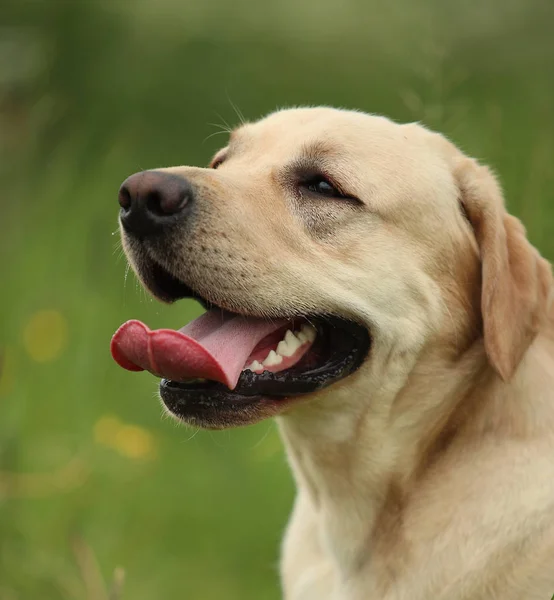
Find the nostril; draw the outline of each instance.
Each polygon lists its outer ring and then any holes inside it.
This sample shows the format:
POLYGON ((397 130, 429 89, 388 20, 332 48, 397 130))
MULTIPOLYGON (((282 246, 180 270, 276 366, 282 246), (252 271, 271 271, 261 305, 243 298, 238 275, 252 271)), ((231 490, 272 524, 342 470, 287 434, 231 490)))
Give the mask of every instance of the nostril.
POLYGON ((157 216, 166 216, 173 215, 181 211, 187 201, 187 193, 182 189, 171 189, 161 190, 155 189, 148 192, 145 201, 147 210, 151 213, 157 216))
POLYGON ((194 189, 186 178, 166 173, 154 171, 146 171, 131 175, 128 179, 123 182, 119 190, 118 198, 121 209, 119 216, 120 222, 126 232, 141 238, 163 232, 164 228, 183 221, 188 215, 190 206, 194 201, 194 189))
POLYGON ((154 190, 149 192, 146 196, 145 202, 147 211, 158 216, 163 216, 167 213, 163 210, 162 196, 158 190, 154 190))
POLYGON ((124 184, 119 190, 118 199, 120 207, 124 210, 129 210, 131 206, 132 202, 131 194, 124 184))

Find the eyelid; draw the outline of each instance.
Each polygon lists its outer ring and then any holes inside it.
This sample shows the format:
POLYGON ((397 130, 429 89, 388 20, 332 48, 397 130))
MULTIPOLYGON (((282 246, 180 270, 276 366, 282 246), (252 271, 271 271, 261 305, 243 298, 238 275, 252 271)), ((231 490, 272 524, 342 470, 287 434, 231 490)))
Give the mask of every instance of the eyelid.
POLYGON ((227 153, 226 152, 222 152, 217 154, 216 155, 212 160, 209 165, 209 168, 216 169, 225 161, 227 157, 227 153))
POLYGON ((354 194, 348 192, 321 164, 312 164, 298 161, 292 167, 290 176, 296 192, 302 194, 301 188, 309 185, 310 181, 319 178, 323 179, 329 183, 332 187, 336 189, 339 194, 337 197, 342 199, 355 205, 365 206, 364 202, 354 194))
POLYGON ((331 176, 327 172, 320 168, 307 171, 304 173, 300 174, 299 185, 306 186, 317 179, 321 179, 325 181, 339 193, 341 197, 347 198, 353 198, 353 196, 345 192, 342 186, 331 176))
POLYGON ((341 186, 329 172, 320 161, 315 161, 311 159, 304 158, 300 158, 293 163, 290 168, 291 175, 297 180, 298 184, 304 184, 318 178, 324 179, 342 194, 344 194, 344 191, 341 186))
POLYGON ((352 196, 351 195, 345 192, 341 185, 334 180, 334 178, 330 177, 327 173, 323 172, 321 174, 322 179, 323 179, 337 191, 340 195, 341 196, 345 198, 349 198, 352 196))

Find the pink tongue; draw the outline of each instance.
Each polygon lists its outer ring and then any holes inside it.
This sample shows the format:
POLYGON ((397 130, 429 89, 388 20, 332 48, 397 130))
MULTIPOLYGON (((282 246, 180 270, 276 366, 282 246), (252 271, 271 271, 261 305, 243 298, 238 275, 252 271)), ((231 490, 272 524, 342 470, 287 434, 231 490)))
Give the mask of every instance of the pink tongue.
POLYGON ((272 321, 250 318, 222 312, 218 309, 207 312, 178 331, 169 329, 151 330, 140 321, 132 320, 123 324, 113 336, 111 344, 112 356, 121 367, 131 371, 147 370, 156 375, 177 381, 193 378, 203 378, 221 382, 231 389, 235 387, 248 358, 259 342, 268 335, 287 324, 286 320, 272 321))

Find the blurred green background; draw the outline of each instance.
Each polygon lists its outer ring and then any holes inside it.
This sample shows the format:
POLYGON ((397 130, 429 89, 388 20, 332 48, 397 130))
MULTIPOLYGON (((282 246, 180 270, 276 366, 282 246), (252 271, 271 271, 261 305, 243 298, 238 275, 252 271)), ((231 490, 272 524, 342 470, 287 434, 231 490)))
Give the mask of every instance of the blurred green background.
POLYGON ((165 307, 147 298, 131 274, 125 280, 125 261, 116 245, 117 191, 122 180, 137 170, 177 164, 205 164, 225 139, 219 127, 238 122, 236 106, 249 120, 286 105, 329 104, 383 113, 401 121, 419 120, 446 133, 469 153, 489 163, 501 175, 510 209, 524 219, 533 242, 549 257, 554 257, 554 7, 552 0, 380 1, 261 2, 254 0, 105 0, 18 0, 0 7, 0 600, 105 600, 117 566, 125 570, 124 598, 135 600, 180 599, 276 600, 279 596, 277 569, 279 543, 293 497, 293 486, 273 423, 230 432, 210 433, 185 430, 164 417, 155 396, 156 382, 150 375, 126 373, 110 361, 109 337, 124 320, 137 317, 156 327, 179 327, 200 310, 191 303, 165 307))

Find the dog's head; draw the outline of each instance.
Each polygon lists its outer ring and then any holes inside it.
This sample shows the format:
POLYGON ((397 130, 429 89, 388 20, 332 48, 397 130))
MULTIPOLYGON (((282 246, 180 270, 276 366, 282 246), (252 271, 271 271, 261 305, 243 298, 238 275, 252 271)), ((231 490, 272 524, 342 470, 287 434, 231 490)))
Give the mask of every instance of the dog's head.
POLYGON ((396 370, 405 377, 424 347, 434 344, 453 361, 483 334, 489 361, 502 378, 509 379, 544 318, 550 283, 550 269, 527 242, 521 224, 505 213, 502 197, 493 176, 439 135, 415 124, 398 125, 383 117, 325 108, 282 110, 256 123, 243 125, 231 133, 228 146, 217 153, 209 168, 175 167, 137 173, 126 180, 120 191, 122 238, 128 258, 141 281, 159 299, 170 302, 186 297, 198 298, 209 312, 180 331, 151 331, 136 320, 125 324, 114 337, 112 348, 116 360, 127 369, 147 369, 162 377, 161 396, 168 409, 183 420, 208 428, 249 423, 293 408, 298 401, 316 402, 326 388, 366 380, 379 369, 384 382, 393 356, 396 370))

